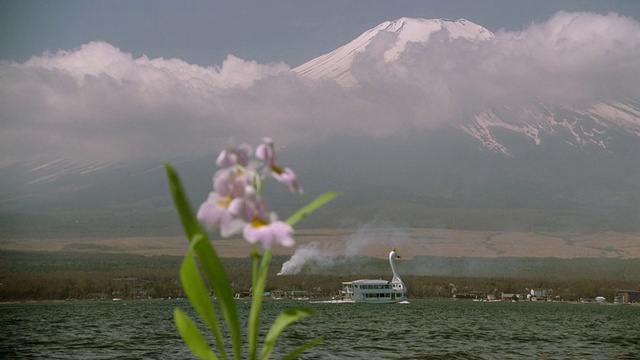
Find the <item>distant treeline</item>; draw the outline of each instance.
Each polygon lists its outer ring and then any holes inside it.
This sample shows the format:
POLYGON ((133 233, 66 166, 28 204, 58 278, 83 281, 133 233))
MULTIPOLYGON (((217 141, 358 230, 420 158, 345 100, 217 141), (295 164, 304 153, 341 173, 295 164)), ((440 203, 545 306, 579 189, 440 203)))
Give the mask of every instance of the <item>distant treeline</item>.
MULTIPOLYGON (((612 300, 615 289, 640 289, 640 260, 588 259, 517 259, 509 258, 487 259, 417 257, 411 260, 404 260, 396 264, 409 290, 410 299, 450 298, 456 293, 494 294, 499 297, 501 293, 527 293, 529 289, 543 290, 554 298, 569 301, 602 296, 612 300)), ((171 256, 150 256, 78 252, 18 252, 0 251, 0 301, 42 300, 136 298, 142 299, 184 297, 179 280, 179 268, 183 257, 171 256)), ((306 291, 310 297, 329 298, 338 294, 341 282, 358 278, 391 279, 388 263, 384 260, 363 257, 342 259, 333 263, 331 267, 311 264, 295 275, 279 276, 277 274, 288 257, 274 257, 268 274, 267 290, 306 291)), ((235 292, 247 292, 251 285, 251 260, 247 259, 222 259, 235 292)))
MULTIPOLYGON (((640 259, 590 258, 574 258, 570 259, 552 258, 515 258, 511 257, 493 258, 449 257, 417 256, 411 259, 404 259, 396 263, 397 270, 402 274, 424 276, 461 277, 519 278, 524 279, 539 278, 574 281, 579 280, 623 280, 633 282, 640 282, 640 259)), ((366 257, 340 257, 332 260, 328 266, 321 263, 311 263, 304 267, 302 271, 312 273, 334 274, 338 271, 343 274, 353 274, 355 268, 360 273, 375 273, 381 269, 389 269, 388 260, 374 259, 366 257)))

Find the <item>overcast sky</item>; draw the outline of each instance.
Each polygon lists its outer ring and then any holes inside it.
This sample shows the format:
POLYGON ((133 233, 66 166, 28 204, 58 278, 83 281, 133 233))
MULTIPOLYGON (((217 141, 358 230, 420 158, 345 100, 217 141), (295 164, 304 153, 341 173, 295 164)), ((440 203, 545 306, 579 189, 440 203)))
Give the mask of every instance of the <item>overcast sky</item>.
POLYGON ((267 1, 138 1, 13 1, 1 0, 0 5, 0 59, 22 62, 33 56, 62 49, 70 50, 91 41, 105 41, 136 57, 146 54, 150 58, 177 58, 200 66, 220 65, 229 54, 263 63, 282 61, 293 67, 336 48, 382 22, 402 17, 467 19, 483 26, 494 32, 500 29, 519 30, 531 23, 544 21, 557 11, 588 11, 603 14, 614 12, 640 20, 640 4, 633 0, 567 0, 551 1, 511 0, 465 1, 411 0, 385 1, 381 0, 267 1))
POLYGON ((638 97, 640 78, 640 1, 618 1, 290 1, 0 1, 0 166, 35 158, 60 157, 99 162, 155 157, 160 159, 217 152, 229 136, 253 142, 266 134, 285 144, 295 145, 337 134, 376 136, 391 136, 411 128, 425 126, 462 115, 451 111, 462 108, 471 111, 499 102, 538 98, 584 105, 617 96, 638 97), (469 55, 465 43, 446 49, 435 46, 414 49, 420 61, 404 64, 405 78, 382 78, 367 91, 342 90, 332 84, 308 84, 288 70, 343 45, 379 23, 402 17, 468 19, 496 33, 496 40, 469 55), (380 91, 391 84, 403 92, 401 96, 380 91), (427 66, 437 59, 448 66, 427 66))

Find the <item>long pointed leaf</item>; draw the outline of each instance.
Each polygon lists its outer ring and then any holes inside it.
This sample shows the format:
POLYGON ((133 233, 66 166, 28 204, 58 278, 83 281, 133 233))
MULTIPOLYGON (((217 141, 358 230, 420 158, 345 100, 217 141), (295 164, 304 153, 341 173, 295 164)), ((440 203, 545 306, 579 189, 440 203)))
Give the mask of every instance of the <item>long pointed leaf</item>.
POLYGON ((340 194, 340 192, 334 191, 330 191, 319 196, 311 202, 290 216, 285 222, 291 226, 292 226, 317 209, 333 199, 340 194))
POLYGON ((325 341, 325 339, 321 337, 317 338, 310 342, 301 346, 290 353, 284 357, 283 356, 283 360, 294 360, 298 358, 302 353, 311 348, 320 344, 325 341))
POLYGON ((194 354, 201 359, 209 359, 216 360, 218 359, 214 353, 210 350, 206 340, 202 335, 196 326, 191 320, 186 313, 177 308, 174 311, 174 318, 176 326, 184 341, 194 354))
POLYGON ((281 333, 289 326, 293 323, 301 319, 315 314, 316 313, 313 309, 307 308, 289 308, 280 314, 273 323, 265 339, 261 355, 261 359, 265 360, 269 358, 277 340, 281 333))
POLYGON ((234 355, 235 359, 240 359, 242 342, 236 304, 230 283, 219 258, 201 226, 198 222, 193 212, 185 193, 178 175, 171 165, 167 164, 165 166, 170 188, 174 203, 182 223, 183 228, 188 240, 192 241, 200 236, 204 239, 194 244, 193 248, 196 253, 208 280, 219 302, 229 330, 233 345, 234 355))
POLYGON ((236 359, 241 359, 241 346, 242 342, 240 330, 240 324, 238 316, 236 303, 233 297, 232 289, 221 262, 209 240, 203 240, 194 245, 194 249, 202 266, 202 268, 217 299, 221 307, 231 336, 234 349, 234 355, 236 359))
MULTIPOLYGON (((222 334, 219 327, 216 311, 201 276, 191 250, 190 250, 185 257, 182 263, 180 272, 181 282, 184 289, 192 305, 215 336, 217 347, 220 354, 221 358, 226 359, 227 357, 224 348, 224 342, 222 334)), ((194 242, 200 241, 196 239, 194 242)))
POLYGON ((185 233, 190 241, 194 234, 199 232, 204 233, 192 210, 192 208, 187 198, 178 175, 174 168, 169 164, 165 164, 165 167, 174 204, 179 216, 185 233))

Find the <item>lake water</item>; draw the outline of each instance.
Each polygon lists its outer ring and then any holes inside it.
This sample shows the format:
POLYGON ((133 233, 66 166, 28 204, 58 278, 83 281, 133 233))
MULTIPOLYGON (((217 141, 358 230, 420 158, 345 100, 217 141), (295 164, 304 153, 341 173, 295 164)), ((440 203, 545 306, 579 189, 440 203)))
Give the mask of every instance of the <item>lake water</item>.
MULTIPOLYGON (((610 359, 640 359, 640 306, 589 304, 503 302, 493 303, 443 301, 413 301, 409 304, 312 304, 300 301, 267 301, 264 305, 263 322, 270 324, 277 314, 288 307, 307 306, 315 308, 320 314, 295 324, 279 338, 273 358, 278 358, 306 342, 321 336, 326 337, 326 342, 304 354, 301 359, 610 359)), ((68 302, 0 304, 0 359, 170 359, 193 358, 176 331, 173 322, 173 309, 180 306, 194 317, 187 300, 156 301, 68 302)), ((239 302, 239 312, 245 316, 248 312, 250 302, 239 302)))

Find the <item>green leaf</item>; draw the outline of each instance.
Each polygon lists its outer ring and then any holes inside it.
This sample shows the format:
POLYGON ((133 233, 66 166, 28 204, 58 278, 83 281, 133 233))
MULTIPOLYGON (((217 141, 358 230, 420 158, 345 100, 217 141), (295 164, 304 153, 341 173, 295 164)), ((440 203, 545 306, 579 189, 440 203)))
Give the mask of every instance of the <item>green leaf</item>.
MULTIPOLYGON (((221 357, 225 360, 227 357, 224 348, 224 342, 222 334, 219 327, 216 311, 204 283, 191 250, 189 250, 182 263, 180 273, 181 283, 192 305, 215 336, 217 347, 221 357)), ((202 240, 195 239, 192 244, 202 240)))
POLYGON ((317 209, 325 204, 342 193, 335 191, 330 191, 319 196, 311 202, 290 216, 285 222, 291 226, 292 226, 317 209))
POLYGON ((192 210, 191 206, 187 198, 178 175, 177 173, 170 164, 165 164, 166 171, 174 204, 179 216, 185 233, 190 241, 195 233, 204 233, 192 210))
POLYGON ((219 303, 224 316, 231 336, 234 349, 234 357, 238 359, 241 358, 241 350, 242 342, 240 328, 240 324, 237 312, 236 302, 233 296, 232 289, 221 262, 209 240, 205 239, 194 244, 194 249, 197 255, 203 270, 216 297, 219 303))
POLYGON ((252 360, 256 359, 257 353, 257 341, 259 326, 261 307, 263 299, 264 290, 266 286, 266 282, 268 266, 272 256, 272 252, 269 248, 263 255, 261 263, 256 272, 257 258, 257 253, 254 253, 254 267, 253 272, 254 276, 254 285, 252 291, 252 303, 249 316, 248 327, 249 351, 249 359, 252 360))
POLYGON ((196 326, 191 320, 186 313, 177 308, 174 311, 174 318, 176 326, 184 341, 194 354, 201 359, 218 359, 216 355, 210 350, 206 340, 202 335, 196 326))
POLYGON ((197 255, 203 270, 211 287, 219 302, 228 327, 229 332, 232 340, 234 356, 237 360, 241 358, 241 349, 242 343, 241 334, 236 304, 230 283, 218 256, 193 212, 185 193, 178 175, 171 165, 165 164, 169 184, 175 206, 182 223, 183 228, 188 240, 193 243, 196 240, 192 247, 197 255))
POLYGON ((307 308, 289 308, 280 314, 273 323, 265 339, 265 340, 261 355, 261 359, 268 359, 275 346, 277 339, 284 330, 293 323, 301 319, 315 314, 316 313, 313 309, 307 308))
POLYGON ((325 339, 321 337, 315 339, 308 343, 296 349, 284 357, 283 356, 283 360, 294 360, 298 358, 302 353, 311 348, 320 344, 325 341, 325 339))

